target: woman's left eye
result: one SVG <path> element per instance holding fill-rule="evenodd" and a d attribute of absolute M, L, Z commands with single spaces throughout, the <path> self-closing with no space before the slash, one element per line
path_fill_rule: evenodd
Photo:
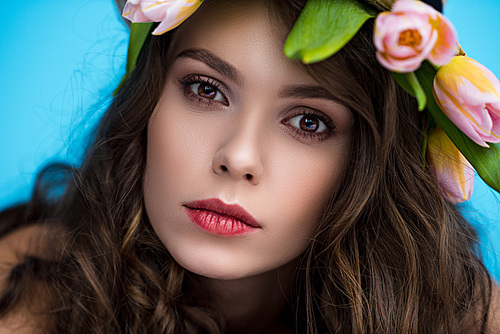
<path fill-rule="evenodd" d="M 316 109 L 305 109 L 299 108 L 293 115 L 286 118 L 282 121 L 283 124 L 292 129 L 293 136 L 301 140 L 314 141 L 321 141 L 326 139 L 334 133 L 335 125 L 331 118 Z"/>
<path fill-rule="evenodd" d="M 193 83 L 188 86 L 191 91 L 201 97 L 212 100 L 223 102 L 225 102 L 225 98 L 222 93 L 218 90 L 218 88 L 208 83 Z"/>
<path fill-rule="evenodd" d="M 312 133 L 321 132 L 328 130 L 326 124 L 320 119 L 316 116 L 312 115 L 306 115 L 301 115 L 295 116 L 289 119 L 287 123 L 290 125 L 303 131 Z"/>

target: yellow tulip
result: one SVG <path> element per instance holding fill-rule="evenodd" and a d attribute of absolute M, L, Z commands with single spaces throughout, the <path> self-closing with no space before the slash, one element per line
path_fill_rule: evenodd
<path fill-rule="evenodd" d="M 474 170 L 471 164 L 465 158 L 441 128 L 435 128 L 429 131 L 428 138 L 428 144 L 426 157 L 430 169 L 440 184 L 442 196 L 451 203 L 455 204 L 469 200 L 472 194 L 474 183 Z"/>
<path fill-rule="evenodd" d="M 436 101 L 446 115 L 462 132 L 479 145 L 489 147 L 487 142 L 494 143 L 500 142 L 500 82 L 491 71 L 473 59 L 466 56 L 455 56 L 448 64 L 440 67 L 435 77 L 433 88 Z"/>

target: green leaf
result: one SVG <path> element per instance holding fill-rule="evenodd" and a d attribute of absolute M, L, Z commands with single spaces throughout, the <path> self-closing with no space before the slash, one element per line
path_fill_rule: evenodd
<path fill-rule="evenodd" d="M 422 159 L 422 163 L 425 168 L 426 165 L 426 158 L 428 143 L 428 134 L 430 129 L 429 124 L 428 124 L 424 133 L 424 134 L 421 146 Z"/>
<path fill-rule="evenodd" d="M 147 37 L 150 33 L 153 22 L 149 23 L 132 23 L 131 28 L 128 51 L 127 57 L 126 72 L 129 73 L 135 68 L 136 62 L 141 50 L 144 43 Z"/>
<path fill-rule="evenodd" d="M 416 95 L 413 89 L 413 88 L 409 82 L 408 79 L 404 73 L 392 72 L 391 73 L 398 84 L 407 92 L 414 97 L 416 97 Z"/>
<path fill-rule="evenodd" d="M 393 76 L 400 86 L 405 89 L 408 93 L 416 98 L 418 103 L 418 107 L 419 111 L 424 110 L 427 102 L 427 98 L 425 93 L 417 77 L 414 72 L 408 73 L 402 73 L 392 72 Z"/>
<path fill-rule="evenodd" d="M 457 128 L 451 120 L 447 117 L 434 100 L 433 91 L 433 83 L 434 77 L 437 71 L 430 63 L 424 62 L 419 70 L 417 70 L 416 74 L 424 90 L 428 100 L 427 107 L 432 116 L 435 123 L 443 129 L 456 146 L 473 166 L 479 175 L 487 184 L 498 192 L 500 192 L 500 144 L 490 144 L 489 148 L 483 147 L 478 145 Z"/>
<path fill-rule="evenodd" d="M 150 33 L 153 23 L 132 23 L 131 26 L 129 41 L 128 51 L 127 55 L 126 72 L 120 83 L 112 95 L 116 95 L 120 90 L 126 81 L 131 71 L 135 68 L 137 60 L 143 45 Z"/>
<path fill-rule="evenodd" d="M 285 42 L 284 51 L 287 57 L 296 59 L 300 59 L 305 63 L 311 63 L 323 60 L 331 56 L 341 49 L 344 45 L 348 43 L 361 27 L 368 19 L 376 16 L 377 10 L 361 1 L 345 0 L 309 0 L 297 20 Z"/>

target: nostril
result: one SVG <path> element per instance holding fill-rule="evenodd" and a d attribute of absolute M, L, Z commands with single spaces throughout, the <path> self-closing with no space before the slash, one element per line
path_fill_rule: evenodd
<path fill-rule="evenodd" d="M 246 174 L 245 176 L 247 180 L 250 180 L 248 181 L 252 180 L 253 176 L 250 174 Z"/>
<path fill-rule="evenodd" d="M 223 172 L 226 172 L 228 170 L 226 166 L 225 165 L 221 165 L 220 167 Z"/>

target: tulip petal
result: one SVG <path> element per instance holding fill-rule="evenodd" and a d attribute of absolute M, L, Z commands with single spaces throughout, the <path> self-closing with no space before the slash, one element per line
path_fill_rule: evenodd
<path fill-rule="evenodd" d="M 445 90 L 445 89 L 440 82 L 435 80 L 434 85 L 434 94 L 436 102 L 446 115 L 462 132 L 479 145 L 485 147 L 489 146 L 477 132 L 470 119 L 472 119 L 465 109 L 457 99 L 457 98 Z"/>
<path fill-rule="evenodd" d="M 172 4 L 172 6 L 168 8 L 165 17 L 157 28 L 153 31 L 153 35 L 160 35 L 170 30 L 175 28 L 179 25 L 194 13 L 198 9 L 202 2 L 202 0 L 185 0 L 183 1 L 178 1 Z"/>
<path fill-rule="evenodd" d="M 135 23 L 140 23 L 149 22 L 149 20 L 142 12 L 140 5 L 131 3 L 132 2 L 127 2 L 124 7 L 122 16 Z"/>
<path fill-rule="evenodd" d="M 376 53 L 376 57 L 380 64 L 386 68 L 392 71 L 400 73 L 407 73 L 412 72 L 418 69 L 424 59 L 420 57 L 416 57 L 410 58 L 396 62 L 392 59 L 387 59 L 384 55 L 380 53 Z"/>
<path fill-rule="evenodd" d="M 472 194 L 474 183 L 474 170 L 470 163 L 465 158 L 456 147 L 441 128 L 436 128 L 429 131 L 428 138 L 428 148 L 426 157 L 432 172 L 440 184 L 443 196 L 450 202 L 454 204 L 469 200 Z"/>
<path fill-rule="evenodd" d="M 170 1 L 166 2 L 167 1 L 141 1 L 141 8 L 144 15 L 150 19 L 150 21 L 156 22 L 160 22 L 165 19 L 169 8 L 174 4 Z"/>
<path fill-rule="evenodd" d="M 496 142 L 500 142 L 500 100 L 498 103 L 494 104 L 487 104 L 486 107 L 492 120 L 493 124 L 491 131 L 491 136 L 492 138 L 486 140 L 493 143 Z"/>
<path fill-rule="evenodd" d="M 457 91 L 459 95 L 459 101 L 463 106 L 465 111 L 465 115 L 473 125 L 477 132 L 483 135 L 489 135 L 493 125 L 492 119 L 488 109 L 486 107 L 485 101 L 489 100 L 489 95 L 478 90 L 476 86 L 468 80 L 464 79 L 462 85 L 459 86 Z"/>
<path fill-rule="evenodd" d="M 440 66 L 449 63 L 453 56 L 457 54 L 458 49 L 457 38 L 457 34 L 455 29 L 452 24 L 447 18 L 441 15 L 435 20 L 431 21 L 431 25 L 433 26 L 435 31 L 439 31 L 436 42 L 434 47 L 431 51 L 428 58 L 431 62 L 435 64 Z"/>
<path fill-rule="evenodd" d="M 500 127 L 500 111 L 498 107 L 500 103 L 500 82 L 487 68 L 467 56 L 457 56 L 448 64 L 439 69 L 434 79 L 434 94 L 437 102 L 443 111 L 453 123 L 471 139 L 483 147 L 489 147 L 488 143 L 500 143 L 499 131 Z"/>

